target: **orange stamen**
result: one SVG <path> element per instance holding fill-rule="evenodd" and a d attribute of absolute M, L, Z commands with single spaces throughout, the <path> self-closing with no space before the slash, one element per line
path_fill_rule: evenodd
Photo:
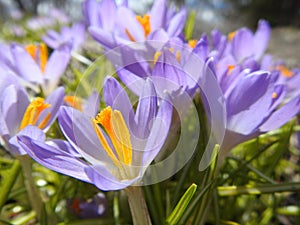
<path fill-rule="evenodd" d="M 285 66 L 283 65 L 278 65 L 274 68 L 279 71 L 280 71 L 281 74 L 286 77 L 291 77 L 295 74 Z"/>
<path fill-rule="evenodd" d="M 227 74 L 228 75 L 232 74 L 231 73 L 235 67 L 235 65 L 228 65 Z"/>
<path fill-rule="evenodd" d="M 278 97 L 278 94 L 275 92 L 273 92 L 272 95 L 272 99 L 274 99 Z"/>
<path fill-rule="evenodd" d="M 150 34 L 151 30 L 150 19 L 150 15 L 147 14 L 142 17 L 140 16 L 136 16 L 137 21 L 141 24 L 144 30 L 144 34 L 145 38 Z"/>
<path fill-rule="evenodd" d="M 48 59 L 48 51 L 47 46 L 43 43 L 39 44 L 41 45 L 35 45 L 31 44 L 26 46 L 25 49 L 39 66 L 40 67 L 42 72 L 44 73 L 45 71 L 46 66 Z"/>
<path fill-rule="evenodd" d="M 197 40 L 195 39 L 190 40 L 188 41 L 188 45 L 192 48 L 195 48 L 197 44 Z"/>
<path fill-rule="evenodd" d="M 65 96 L 64 98 L 64 102 L 68 104 L 70 106 L 80 111 L 83 111 L 82 104 L 82 102 L 80 98 L 75 96 Z"/>
<path fill-rule="evenodd" d="M 230 32 L 228 35 L 228 41 L 231 42 L 234 37 L 235 37 L 237 32 L 235 30 L 234 32 Z"/>

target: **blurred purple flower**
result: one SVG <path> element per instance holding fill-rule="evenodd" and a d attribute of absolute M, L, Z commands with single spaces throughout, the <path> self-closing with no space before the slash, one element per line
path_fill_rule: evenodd
<path fill-rule="evenodd" d="M 0 132 L 1 138 L 6 149 L 11 153 L 15 155 L 20 154 L 27 154 L 19 146 L 16 139 L 16 135 L 23 135 L 38 139 L 44 136 L 44 132 L 49 128 L 56 118 L 59 108 L 63 104 L 64 90 L 61 86 L 45 99 L 38 97 L 31 101 L 29 100 L 26 92 L 21 85 L 14 85 L 12 84 L 2 90 L 0 100 Z M 29 124 L 33 127 L 28 128 Z M 43 131 L 39 132 L 41 128 Z"/>
<path fill-rule="evenodd" d="M 81 156 L 79 157 L 67 152 L 63 149 L 47 145 L 42 141 L 23 136 L 18 137 L 20 144 L 29 155 L 38 162 L 47 167 L 58 172 L 62 173 L 93 184 L 102 190 L 116 190 L 125 188 L 128 186 L 136 184 L 142 179 L 144 172 L 159 152 L 163 145 L 168 133 L 172 117 L 172 106 L 168 99 L 160 100 L 159 107 L 153 84 L 148 80 L 145 84 L 135 114 L 133 113 L 131 104 L 125 91 L 114 78 L 108 78 L 105 83 L 104 90 L 104 98 L 108 106 L 99 113 L 95 118 L 91 118 L 83 113 L 72 108 L 63 106 L 60 111 L 59 116 L 59 124 L 64 134 L 68 140 Z"/>
<path fill-rule="evenodd" d="M 54 49 L 58 49 L 61 45 L 63 45 L 67 43 L 72 43 L 72 49 L 74 50 L 78 50 L 84 42 L 85 40 L 85 25 L 82 23 L 76 23 L 71 26 L 73 27 L 62 27 L 60 33 L 57 32 L 53 30 L 48 30 L 46 34 L 42 38 L 43 41 L 50 47 Z"/>
<path fill-rule="evenodd" d="M 89 27 L 89 30 L 94 39 L 98 41 L 105 49 L 111 49 L 122 44 L 133 42 L 138 42 L 148 40 L 154 40 L 167 41 L 171 37 L 179 36 L 181 34 L 185 24 L 186 12 L 185 8 L 182 8 L 176 15 L 173 10 L 170 13 L 165 0 L 159 0 L 155 1 L 150 11 L 143 16 L 136 15 L 133 11 L 128 8 L 126 3 L 117 7 L 116 2 L 109 0 L 102 0 L 100 3 L 95 0 L 86 0 L 83 5 L 83 13 Z"/>
<path fill-rule="evenodd" d="M 36 86 L 36 90 L 39 85 L 43 88 L 44 95 L 50 95 L 57 86 L 60 80 L 60 78 L 63 74 L 67 67 L 70 59 L 71 50 L 71 46 L 68 44 L 61 45 L 58 49 L 54 50 L 48 60 L 48 50 L 45 44 L 21 46 L 21 45 L 13 43 L 9 47 L 4 45 L 0 47 L 7 52 L 0 52 L 0 67 L 5 70 L 10 71 L 24 80 Z"/>

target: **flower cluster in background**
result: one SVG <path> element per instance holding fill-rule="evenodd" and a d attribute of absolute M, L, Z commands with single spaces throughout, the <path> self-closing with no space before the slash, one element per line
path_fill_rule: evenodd
<path fill-rule="evenodd" d="M 0 220 L 12 224 L 80 224 L 120 224 L 207 224 L 267 224 L 284 222 L 296 223 L 300 209 L 287 192 L 300 191 L 299 176 L 299 154 L 296 141 L 298 128 L 296 118 L 300 108 L 300 68 L 291 68 L 281 60 L 276 61 L 266 50 L 271 34 L 271 28 L 268 22 L 262 19 L 258 21 L 256 32 L 244 27 L 227 34 L 215 30 L 192 38 L 194 22 L 185 7 L 177 8 L 164 0 L 156 0 L 150 10 L 143 15 L 137 15 L 128 5 L 126 0 L 117 3 L 111 0 L 85 0 L 82 4 L 83 21 L 73 22 L 60 10 L 51 10 L 47 16 L 33 18 L 19 14 L 3 30 L 3 41 L 0 46 Z"/>

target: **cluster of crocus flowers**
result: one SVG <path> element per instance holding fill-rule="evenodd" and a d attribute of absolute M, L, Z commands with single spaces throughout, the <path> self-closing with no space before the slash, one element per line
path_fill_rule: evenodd
<path fill-rule="evenodd" d="M 65 106 L 61 107 L 58 117 L 60 127 L 70 145 L 61 145 L 55 144 L 58 140 L 51 140 L 51 144 L 45 143 L 45 139 L 36 139 L 26 136 L 18 135 L 19 143 L 23 148 L 33 159 L 51 169 L 87 182 L 92 183 L 102 190 L 115 190 L 122 189 L 128 186 L 140 184 L 144 173 L 147 168 L 159 152 L 163 145 L 168 133 L 172 118 L 172 107 L 168 95 L 163 99 L 159 99 L 156 94 L 155 89 L 150 79 L 145 83 L 135 114 L 125 91 L 114 78 L 107 78 L 104 88 L 104 96 L 107 107 L 101 110 L 99 114 L 95 117 L 91 117 L 84 113 L 73 108 Z"/>

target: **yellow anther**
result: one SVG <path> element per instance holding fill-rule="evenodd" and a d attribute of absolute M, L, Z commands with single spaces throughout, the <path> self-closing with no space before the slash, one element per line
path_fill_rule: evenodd
<path fill-rule="evenodd" d="M 136 16 L 137 21 L 141 24 L 144 30 L 144 34 L 145 38 L 149 35 L 151 31 L 150 17 L 151 16 L 147 14 L 142 17 L 140 16 Z"/>
<path fill-rule="evenodd" d="M 235 37 L 237 32 L 235 30 L 234 32 L 230 32 L 228 35 L 228 39 L 230 43 L 234 37 Z"/>
<path fill-rule="evenodd" d="M 130 40 L 130 41 L 135 42 L 136 42 L 135 38 L 133 37 L 127 28 L 126 27 L 125 32 L 126 34 Z"/>
<path fill-rule="evenodd" d="M 277 65 L 275 69 L 279 71 L 280 71 L 281 75 L 285 76 L 286 77 L 291 77 L 295 74 L 285 66 L 283 65 Z"/>
<path fill-rule="evenodd" d="M 31 44 L 26 46 L 25 49 L 35 61 L 39 66 L 40 67 L 42 72 L 44 73 L 45 71 L 46 66 L 48 59 L 48 51 L 47 46 L 43 43 L 39 44 L 41 45 L 35 45 Z"/>
<path fill-rule="evenodd" d="M 97 115 L 95 119 L 91 119 L 94 125 L 94 128 L 103 147 L 116 166 L 120 167 L 121 163 L 128 165 L 132 165 L 132 146 L 130 138 L 130 134 L 121 112 L 117 110 L 113 110 L 109 105 Z M 100 129 L 96 124 L 100 124 L 104 128 L 110 139 L 117 154 L 117 157 L 108 144 Z"/>
<path fill-rule="evenodd" d="M 275 92 L 273 92 L 272 95 L 272 99 L 276 99 L 278 96 L 279 95 Z"/>
<path fill-rule="evenodd" d="M 175 54 L 176 57 L 176 59 L 179 63 L 181 60 L 181 52 L 180 51 L 176 51 L 176 56 Z"/>
<path fill-rule="evenodd" d="M 195 48 L 197 44 L 197 40 L 196 39 L 192 39 L 188 41 L 188 44 L 191 48 Z"/>
<path fill-rule="evenodd" d="M 163 52 L 157 51 L 159 52 L 155 52 L 153 62 L 154 66 L 156 64 L 158 60 L 162 53 Z"/>
<path fill-rule="evenodd" d="M 82 101 L 79 97 L 73 96 L 65 96 L 64 98 L 64 102 L 68 104 L 70 106 L 80 111 L 83 111 L 82 105 Z"/>
<path fill-rule="evenodd" d="M 225 75 L 230 75 L 233 70 L 235 67 L 235 65 L 228 65 L 227 70 L 227 74 Z"/>
<path fill-rule="evenodd" d="M 46 103 L 45 103 L 43 98 L 38 97 L 30 103 L 27 108 L 25 112 L 19 129 L 21 130 L 25 127 L 29 125 L 36 125 L 40 128 L 42 129 L 45 127 L 51 116 L 51 115 L 49 112 L 47 115 L 40 123 L 41 124 L 36 124 L 42 112 L 46 109 L 50 107 L 50 104 Z"/>

